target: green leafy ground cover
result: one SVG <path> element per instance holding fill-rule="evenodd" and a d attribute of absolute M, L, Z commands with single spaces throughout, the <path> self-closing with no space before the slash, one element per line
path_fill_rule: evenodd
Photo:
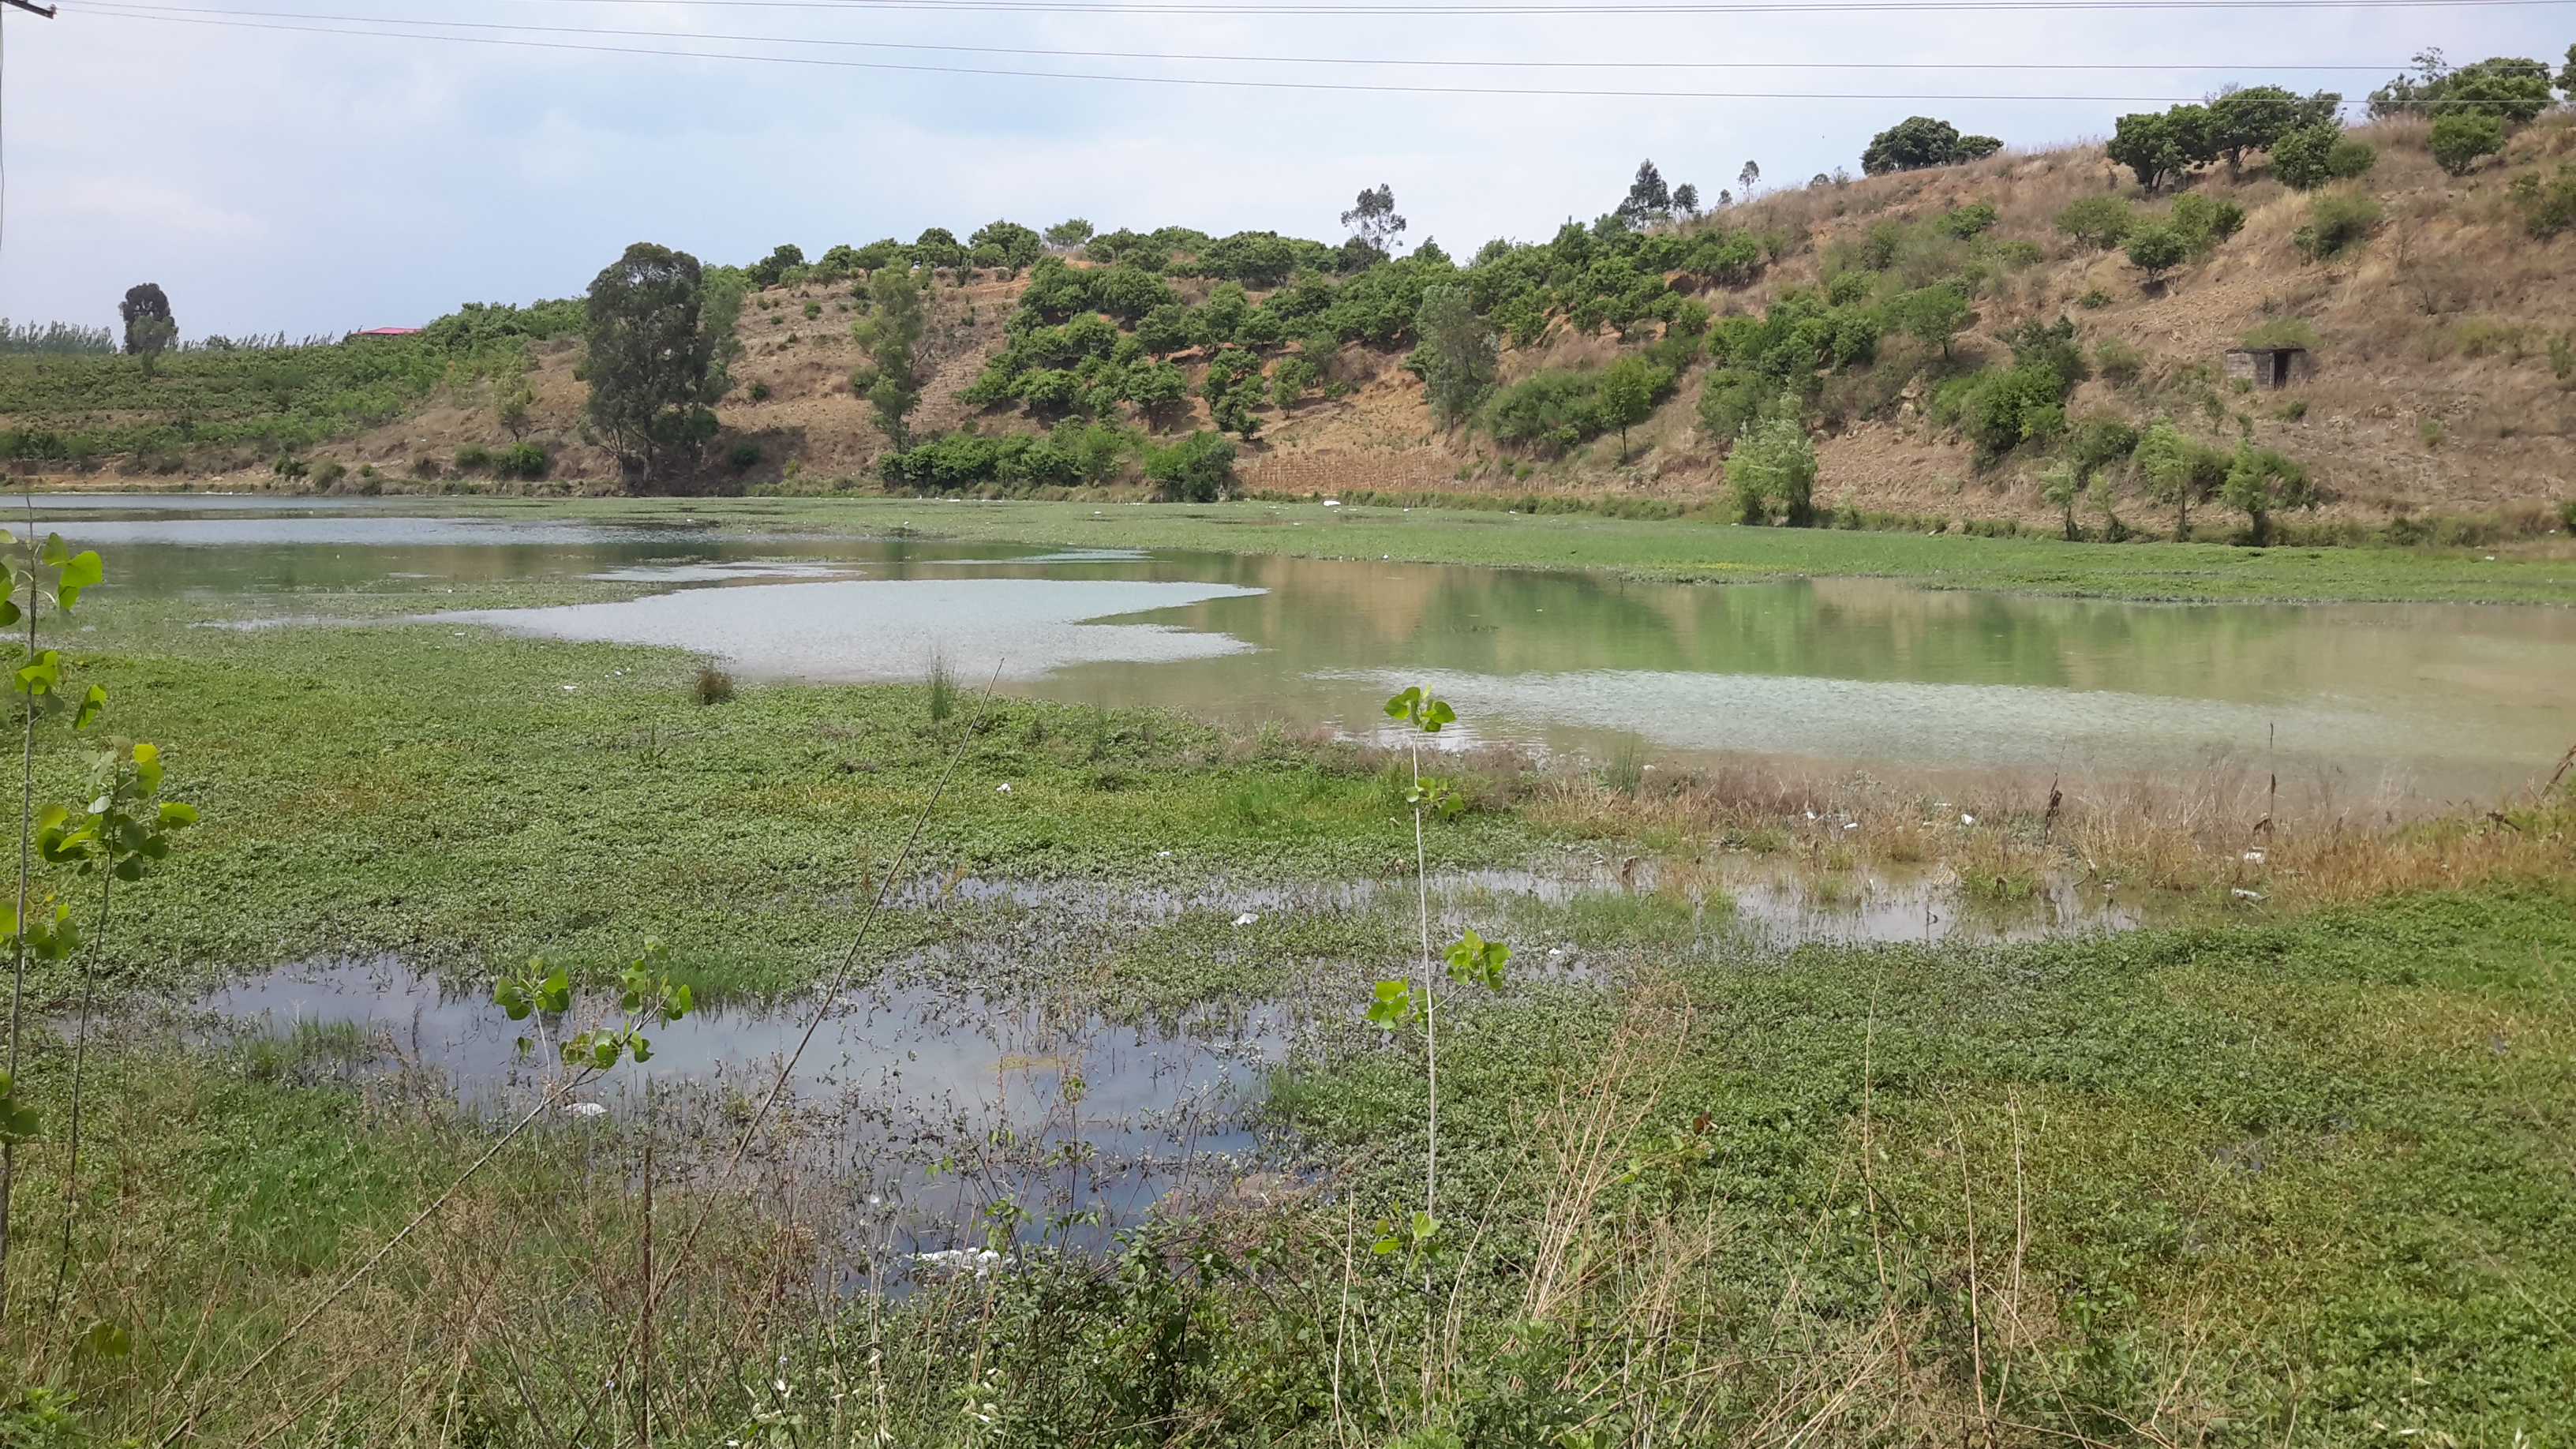
<path fill-rule="evenodd" d="M 1032 1253 L 1007 1273 L 934 1282 L 900 1302 L 789 1294 L 753 1312 L 703 1287 L 667 1299 L 660 1434 L 675 1440 L 745 1438 L 794 1415 L 790 1444 L 1284 1444 L 1945 1443 L 2557 1445 L 2576 1432 L 2576 1262 L 2563 1249 L 2576 1227 L 2576 897 L 2532 888 L 2415 895 L 2293 921 L 2014 946 L 1839 948 L 1681 960 L 1633 950 L 1591 982 L 1532 983 L 1459 1015 L 1442 1052 L 1446 1228 L 1427 1251 L 1370 1249 L 1419 1184 L 1421 1085 L 1413 1042 L 1360 1028 L 1275 1081 L 1270 1115 L 1312 1167 L 1265 1207 L 1216 1197 L 1106 1261 Z M 325 1269 L 381 1235 L 442 1186 L 486 1140 L 472 1122 L 346 1087 L 347 1044 L 307 1032 L 246 1048 L 112 1053 L 95 1130 L 103 1161 L 77 1310 L 121 1326 L 131 1350 L 56 1360 L 48 1371 L 105 1440 L 167 1424 L 172 1383 L 227 1378 Z M 443 1237 L 271 1368 L 268 1395 L 221 1401 L 207 1441 L 342 1442 L 354 1419 L 374 1442 L 555 1442 L 602 1406 L 596 1386 L 630 1360 L 638 1130 L 561 1126 L 519 1142 L 456 1213 L 509 1226 L 458 1263 Z M 748 1271 L 750 1238 L 728 1219 L 698 1249 L 720 1271 Z M 42 1156 L 25 1182 L 28 1242 L 51 1243 Z"/>

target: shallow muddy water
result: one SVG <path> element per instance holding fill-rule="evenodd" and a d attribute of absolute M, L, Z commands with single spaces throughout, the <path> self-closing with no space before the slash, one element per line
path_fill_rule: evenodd
<path fill-rule="evenodd" d="M 2330 789 L 2341 797 L 2488 797 L 2545 770 L 2576 736 L 2576 610 L 2446 605 L 2160 605 L 1938 591 L 1858 578 L 1711 586 L 1640 583 L 1606 575 L 1232 555 L 831 539 L 721 530 L 690 518 L 644 526 L 421 516 L 398 501 L 119 497 L 39 501 L 40 516 L 78 543 L 118 551 L 118 584 L 203 604 L 209 622 L 328 618 L 328 591 L 544 581 L 648 591 L 644 597 L 435 619 L 559 637 L 662 644 L 706 655 L 749 677 L 829 681 L 921 679 L 935 657 L 961 679 L 1085 703 L 1166 705 L 1208 715 L 1375 731 L 1377 702 L 1401 683 L 1431 680 L 1471 717 L 1458 736 L 1605 755 L 1635 741 L 1655 757 L 1698 761 L 1749 754 L 1860 769 L 2170 771 L 2226 760 L 2281 772 L 2285 788 Z"/>

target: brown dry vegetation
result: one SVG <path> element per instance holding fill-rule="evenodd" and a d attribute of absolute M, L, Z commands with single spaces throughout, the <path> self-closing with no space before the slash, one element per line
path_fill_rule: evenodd
<path fill-rule="evenodd" d="M 2361 186 L 2385 212 L 2367 244 L 2338 261 L 2309 263 L 2291 243 L 2312 199 L 2281 187 L 2259 163 L 2201 178 L 2195 189 L 2245 208 L 2244 230 L 2150 295 L 2120 253 L 2082 247 L 2052 225 L 2071 200 L 2135 186 L 2091 144 L 1771 195 L 1726 213 L 1726 224 L 1786 239 L 1775 262 L 1751 287 L 1702 295 L 1715 312 L 1758 310 L 1785 288 L 1818 283 L 1833 251 L 1885 218 L 1920 220 L 1973 200 L 1997 206 L 1996 238 L 2036 243 L 2043 260 L 1992 282 L 1957 350 L 1963 358 L 2002 355 L 1993 334 L 2024 320 L 2073 316 L 2088 349 L 2116 340 L 2142 355 L 2134 382 L 2086 382 L 2069 404 L 2073 416 L 2107 411 L 2142 423 L 2162 414 L 2223 443 L 2242 435 L 2305 462 L 2322 485 L 2321 519 L 2373 526 L 2403 514 L 2475 513 L 2529 534 L 2549 532 L 2558 501 L 2576 495 L 2576 382 L 2553 372 L 2550 342 L 2576 334 L 2576 235 L 2532 239 L 2505 193 L 2511 177 L 2576 156 L 2576 118 L 2558 113 L 2514 135 L 2504 154 L 2455 179 L 2432 165 L 2421 123 L 2391 120 L 2358 129 L 2380 158 Z M 1265 414 L 1265 434 L 1239 460 L 1245 486 L 1287 493 L 1351 490 L 1640 498 L 1695 507 L 1723 487 L 1717 452 L 1696 430 L 1696 375 L 1632 435 L 1625 465 L 1601 444 L 1555 459 L 1507 456 L 1473 433 L 1442 433 L 1394 352 L 1352 345 L 1321 361 L 1340 395 Z M 692 487 L 867 485 L 884 442 L 846 382 L 859 357 L 842 286 L 810 283 L 761 292 L 743 309 L 736 389 L 720 409 L 726 433 Z M 1828 382 L 1818 502 L 1869 512 L 2052 523 L 2026 465 L 1979 469 L 1962 441 L 1923 417 L 1913 341 L 1889 337 L 1877 366 Z M 1033 427 L 956 401 L 1001 341 L 1020 283 L 980 273 L 936 290 L 919 431 Z M 372 465 L 398 490 L 461 444 L 511 441 L 493 419 L 488 384 L 480 383 L 315 457 Z M 582 438 L 576 344 L 539 349 L 530 434 L 555 452 L 552 489 L 611 488 L 612 460 Z M 2315 331 L 2317 372 L 2279 393 L 2239 391 L 2219 379 L 2219 355 L 2256 327 L 2289 319 Z M 1609 358 L 1619 345 L 1610 333 L 1572 337 L 1561 325 L 1541 344 L 1504 353 L 1502 379 Z M 2115 505 L 2134 524 L 2157 525 L 2154 513 L 2126 482 Z M 761 462 L 737 469 L 726 457 L 741 440 L 760 445 Z M 1182 427 L 1206 426 L 1205 404 L 1193 397 Z M 1210 284 L 1182 281 L 1181 293 L 1199 301 Z"/>

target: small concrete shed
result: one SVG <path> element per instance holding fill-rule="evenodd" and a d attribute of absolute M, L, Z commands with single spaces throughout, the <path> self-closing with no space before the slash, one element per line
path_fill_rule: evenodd
<path fill-rule="evenodd" d="M 2307 350 L 2296 346 L 2232 349 L 2224 355 L 2225 372 L 2230 379 L 2245 379 L 2260 388 L 2275 390 L 2313 375 L 2313 365 Z"/>

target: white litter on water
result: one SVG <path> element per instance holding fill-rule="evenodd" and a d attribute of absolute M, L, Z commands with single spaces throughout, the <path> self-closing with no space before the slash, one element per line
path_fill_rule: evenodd
<path fill-rule="evenodd" d="M 1973 826 L 1976 822 L 1975 817 L 1969 814 L 1962 814 L 1960 818 L 1963 825 Z"/>
<path fill-rule="evenodd" d="M 576 1117 L 590 1118 L 606 1115 L 609 1109 L 605 1105 L 594 1102 L 577 1102 L 569 1105 L 563 1110 Z"/>
<path fill-rule="evenodd" d="M 1173 855 L 1173 851 L 1167 849 L 1158 852 L 1158 858 L 1168 858 Z"/>
<path fill-rule="evenodd" d="M 978 1277 L 987 1276 L 1001 1264 L 1001 1255 L 991 1250 L 952 1249 L 911 1254 L 912 1260 L 926 1267 L 941 1267 L 961 1270 L 972 1269 Z"/>
<path fill-rule="evenodd" d="M 2250 901 L 2260 901 L 2264 899 L 2263 895 L 2259 892 L 2243 888 L 2236 888 L 2231 891 L 2234 897 Z"/>
<path fill-rule="evenodd" d="M 1246 926 L 1257 923 L 1259 916 L 1254 913 L 1247 913 L 1238 914 L 1233 923 L 1236 927 Z"/>
<path fill-rule="evenodd" d="M 2267 859 L 2264 851 L 2255 850 L 2245 852 L 2242 857 L 2245 862 L 2263 863 Z"/>
<path fill-rule="evenodd" d="M 1003 793 L 1007 794 L 1012 792 L 1012 786 L 1008 783 L 1004 783 L 997 786 L 997 793 Z"/>

